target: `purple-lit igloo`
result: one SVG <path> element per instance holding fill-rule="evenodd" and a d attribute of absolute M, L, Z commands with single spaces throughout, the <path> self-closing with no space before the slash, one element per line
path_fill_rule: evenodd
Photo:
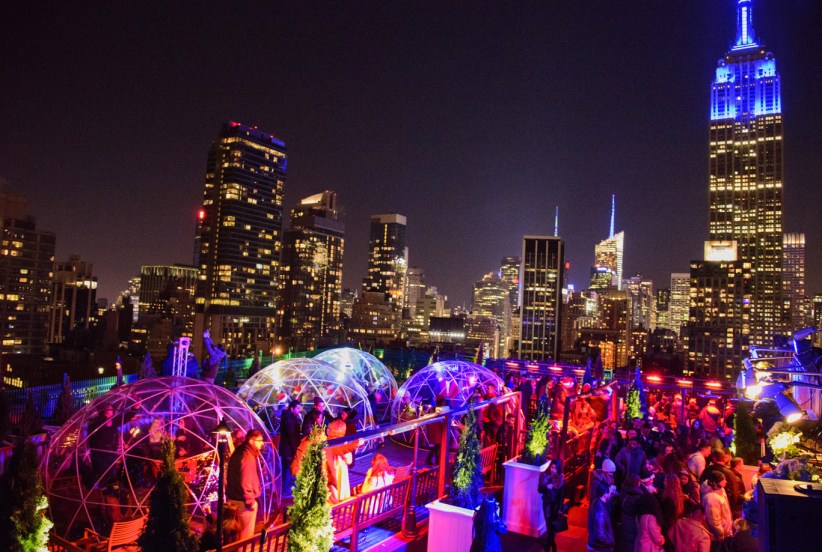
<path fill-rule="evenodd" d="M 388 412 L 387 404 L 396 396 L 398 386 L 392 373 L 381 361 L 369 353 L 349 347 L 326 350 L 312 358 L 324 361 L 347 373 L 351 373 L 364 389 L 375 392 L 375 404 L 385 407 L 378 410 Z"/>
<path fill-rule="evenodd" d="M 313 400 L 316 395 L 324 399 L 326 411 L 336 417 L 344 408 L 351 408 L 357 412 L 357 425 L 359 429 L 369 429 L 374 427 L 374 417 L 366 392 L 351 372 L 339 369 L 331 364 L 315 358 L 296 358 L 281 360 L 272 364 L 250 377 L 238 390 L 237 396 L 248 404 L 276 432 L 279 426 L 278 417 L 281 410 L 291 398 L 301 401 L 305 413 L 313 408 Z"/>
<path fill-rule="evenodd" d="M 112 522 L 132 519 L 147 514 L 148 498 L 158 475 L 160 464 L 160 443 L 165 436 L 175 439 L 178 458 L 175 463 L 185 482 L 188 492 L 187 510 L 193 515 L 200 516 L 206 507 L 216 512 L 218 476 L 217 440 L 212 432 L 222 418 L 231 429 L 261 429 L 266 445 L 258 462 L 263 490 L 257 519 L 268 520 L 278 507 L 281 489 L 279 458 L 265 426 L 249 407 L 228 390 L 202 381 L 185 378 L 162 377 L 144 380 L 112 389 L 78 411 L 53 437 L 41 463 L 50 510 L 57 534 L 72 539 L 82 535 L 83 529 L 88 528 L 102 534 L 108 534 Z M 229 438 L 229 450 L 233 452 L 234 444 Z"/>
<path fill-rule="evenodd" d="M 439 399 L 444 399 L 453 408 L 464 406 L 475 387 L 480 386 L 483 390 L 490 384 L 495 385 L 498 393 L 504 386 L 502 379 L 489 369 L 473 363 L 455 360 L 445 360 L 427 366 L 412 375 L 399 389 L 392 403 L 392 422 L 396 423 L 411 420 L 433 411 Z M 402 434 L 399 439 L 406 439 L 411 434 Z"/>

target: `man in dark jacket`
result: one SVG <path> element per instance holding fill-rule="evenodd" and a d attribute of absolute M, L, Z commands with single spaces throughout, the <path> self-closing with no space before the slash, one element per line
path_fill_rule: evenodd
<path fill-rule="evenodd" d="M 301 403 L 296 400 L 291 399 L 281 415 L 280 428 L 279 455 L 280 454 L 283 470 L 283 489 L 289 489 L 291 480 L 290 473 L 290 467 L 295 455 L 300 442 L 301 428 L 301 414 L 302 408 Z"/>
<path fill-rule="evenodd" d="M 588 537 L 587 548 L 591 551 L 598 551 L 609 552 L 614 550 L 615 542 L 613 528 L 607 504 L 612 495 L 611 488 L 603 484 L 599 484 L 594 487 L 591 503 L 588 514 Z"/>
<path fill-rule="evenodd" d="M 623 448 L 618 452 L 614 461 L 618 469 L 621 482 L 626 477 L 630 475 L 639 475 L 641 469 L 645 464 L 646 460 L 646 456 L 642 448 L 642 443 L 639 437 L 634 437 L 629 440 L 628 445 Z"/>
<path fill-rule="evenodd" d="M 253 428 L 248 432 L 245 442 L 236 449 L 229 460 L 227 475 L 226 495 L 229 503 L 237 509 L 239 526 L 238 531 L 240 540 L 253 536 L 258 507 L 258 499 L 261 494 L 261 485 L 258 467 L 258 462 L 264 442 L 262 432 Z"/>
<path fill-rule="evenodd" d="M 332 415 L 325 411 L 325 403 L 321 396 L 316 395 L 313 400 L 313 409 L 305 415 L 302 425 L 302 437 L 304 438 L 309 435 L 313 426 L 318 424 L 325 427 L 334 419 Z"/>

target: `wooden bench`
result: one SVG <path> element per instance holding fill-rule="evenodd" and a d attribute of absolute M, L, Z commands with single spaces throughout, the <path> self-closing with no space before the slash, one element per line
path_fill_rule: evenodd
<path fill-rule="evenodd" d="M 50 552 L 85 552 L 84 549 L 69 541 L 53 533 L 49 534 L 49 540 L 47 544 L 47 550 Z"/>
<path fill-rule="evenodd" d="M 496 478 L 497 450 L 498 445 L 496 443 L 480 449 L 480 461 L 483 477 L 490 473 L 492 483 Z"/>
<path fill-rule="evenodd" d="M 288 532 L 291 523 L 286 523 L 271 528 L 251 537 L 223 546 L 223 552 L 287 552 Z"/>

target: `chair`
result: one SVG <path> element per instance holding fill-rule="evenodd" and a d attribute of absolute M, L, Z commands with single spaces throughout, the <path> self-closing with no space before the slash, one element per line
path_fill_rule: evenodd
<path fill-rule="evenodd" d="M 113 523 L 110 535 L 106 537 L 89 529 L 85 529 L 85 535 L 81 542 L 85 545 L 86 550 L 106 550 L 110 552 L 114 550 L 129 551 L 133 550 L 135 551 L 139 550 L 136 544 L 137 540 L 143 532 L 147 521 L 147 515 L 133 520 Z M 95 537 L 98 541 L 97 543 L 91 542 Z"/>

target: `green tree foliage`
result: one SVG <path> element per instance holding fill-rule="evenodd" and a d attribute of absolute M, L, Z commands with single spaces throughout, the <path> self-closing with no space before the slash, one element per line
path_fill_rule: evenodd
<path fill-rule="evenodd" d="M 542 399 L 537 402 L 537 409 L 529 428 L 521 458 L 522 462 L 526 464 L 539 465 L 545 461 L 545 454 L 548 443 L 548 434 L 551 422 L 549 416 L 549 406 L 546 400 Z"/>
<path fill-rule="evenodd" d="M 633 385 L 632 385 L 628 392 L 626 400 L 626 409 L 625 413 L 626 421 L 630 422 L 635 418 L 641 418 L 642 416 L 639 390 Z"/>
<path fill-rule="evenodd" d="M 481 498 L 480 489 L 483 485 L 483 481 L 480 452 L 479 432 L 476 414 L 474 410 L 469 410 L 464 419 L 464 428 L 460 437 L 450 490 L 451 502 L 460 507 L 473 510 L 479 505 Z"/>
<path fill-rule="evenodd" d="M 25 408 L 20 425 L 20 432 L 23 437 L 27 437 L 39 433 L 42 428 L 42 419 L 33 398 L 32 394 L 28 392 Z"/>
<path fill-rule="evenodd" d="M 187 496 L 187 489 L 174 463 L 175 455 L 175 446 L 173 440 L 167 438 L 161 443 L 162 459 L 162 467 L 158 478 L 149 498 L 149 513 L 145 529 L 137 541 L 143 550 L 150 551 L 173 550 L 179 552 L 195 552 L 199 550 L 198 538 L 191 532 L 189 524 L 189 515 L 185 507 Z"/>
<path fill-rule="evenodd" d="M 297 476 L 293 491 L 294 504 L 287 510 L 291 523 L 288 534 L 288 552 L 325 552 L 331 549 L 333 542 L 333 530 L 329 500 L 328 478 L 326 470 L 325 436 L 321 426 L 315 425 L 309 436 L 309 446 L 302 460 L 301 468 Z"/>
<path fill-rule="evenodd" d="M 746 401 L 740 400 L 737 405 L 734 423 L 734 442 L 735 454 L 743 459 L 746 465 L 756 465 L 760 457 L 760 446 L 757 437 L 753 419 L 751 413 L 752 407 L 752 403 Z"/>
<path fill-rule="evenodd" d="M 0 487 L 3 499 L 0 503 L 0 549 L 12 552 L 43 552 L 47 551 L 48 533 L 54 524 L 45 516 L 48 505 L 38 467 L 37 446 L 30 441 L 23 439 L 17 446 L 7 466 Z"/>

